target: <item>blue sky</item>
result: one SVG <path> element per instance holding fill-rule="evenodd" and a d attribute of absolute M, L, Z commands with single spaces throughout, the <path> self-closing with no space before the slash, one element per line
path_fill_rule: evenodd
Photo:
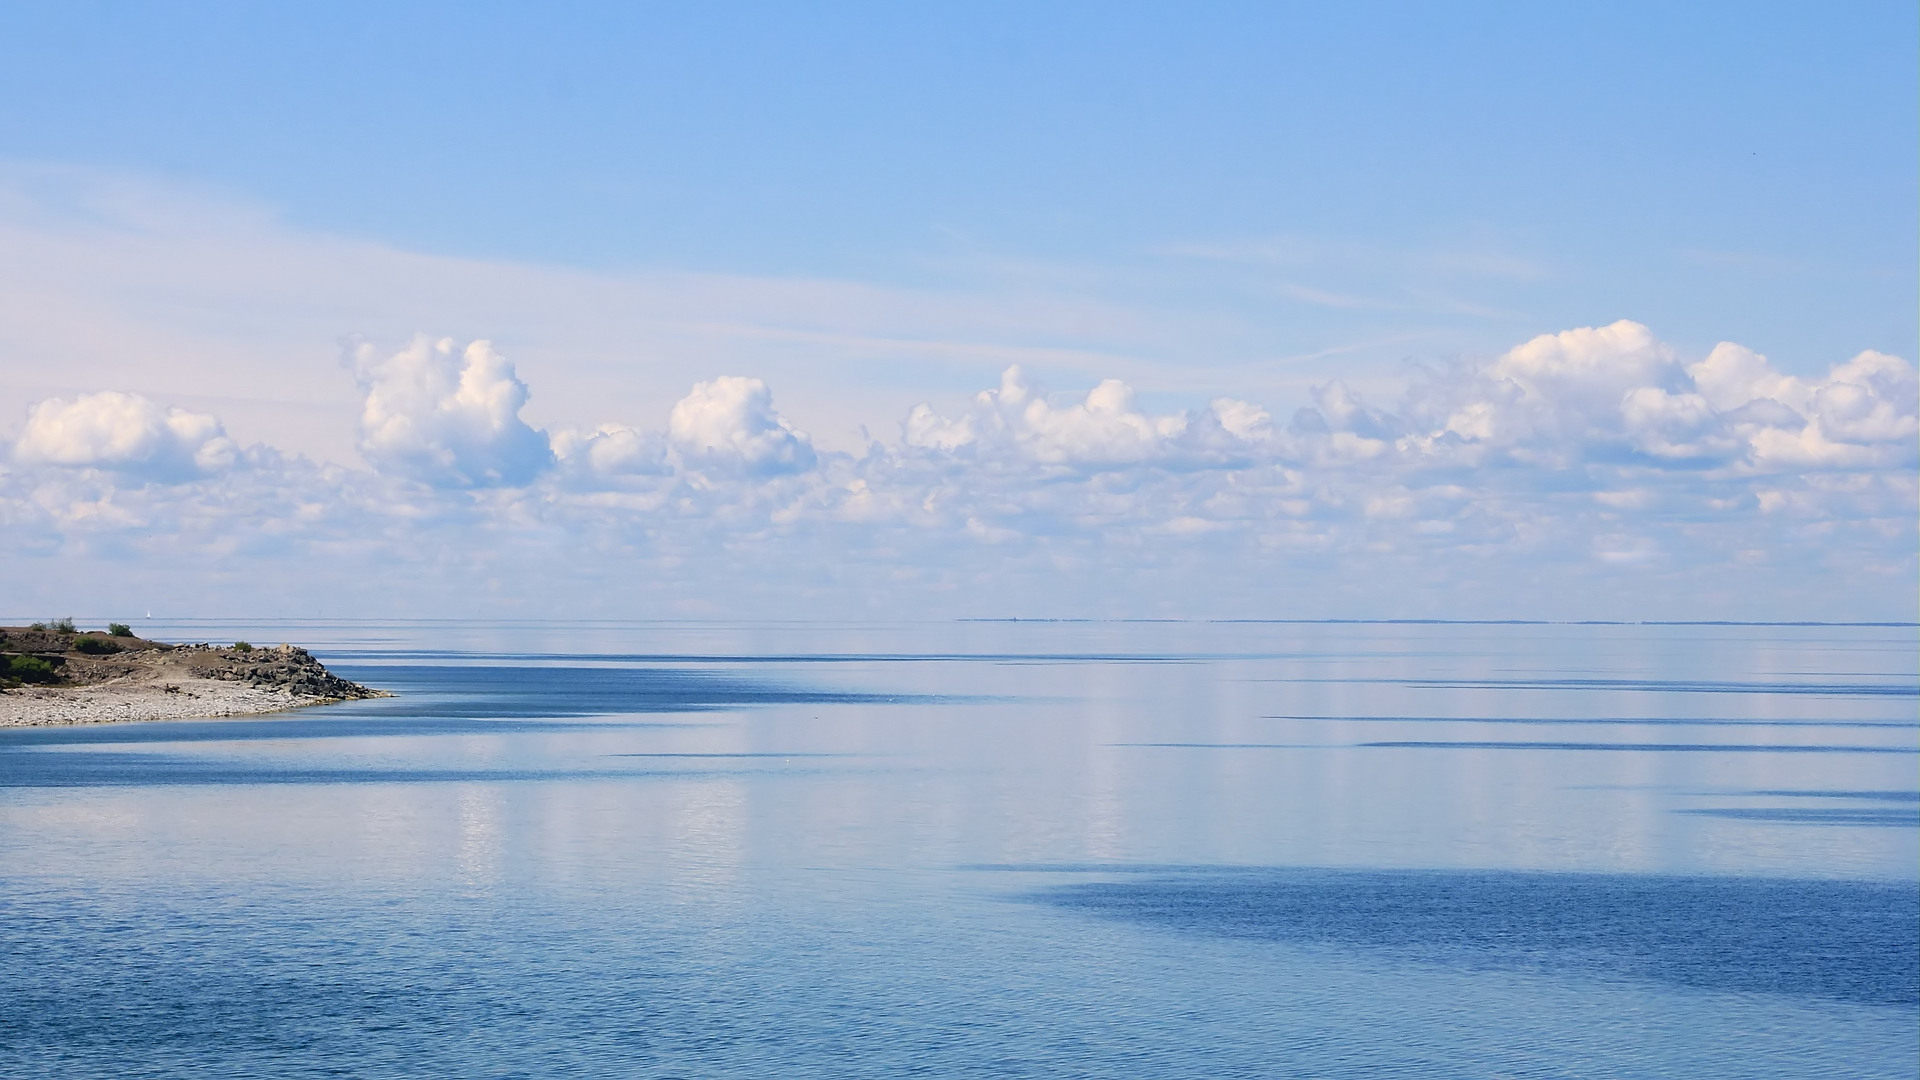
<path fill-rule="evenodd" d="M 632 606 L 729 611 L 792 592 L 776 575 L 742 585 L 725 559 L 663 584 L 677 528 L 784 551 L 819 603 L 866 611 L 877 589 L 830 573 L 831 552 L 871 543 L 923 609 L 989 615 L 1030 596 L 1053 614 L 1217 614 L 1220 566 L 1279 581 L 1308 556 L 1250 522 L 1333 520 L 1290 505 L 1316 490 L 1351 511 L 1355 499 L 1430 539 L 1497 501 L 1515 561 L 1487 563 L 1491 544 L 1397 549 L 1418 587 L 1341 587 L 1383 540 L 1322 530 L 1314 586 L 1273 587 L 1258 604 L 1337 615 L 1519 604 L 1498 580 L 1515 570 L 1595 584 L 1566 601 L 1630 614 L 1637 598 L 1758 615 L 1911 612 L 1914 544 L 1906 376 L 1871 362 L 1835 384 L 1829 373 L 1867 350 L 1912 362 L 1916 335 L 1920 17 L 1910 4 L 1786 5 L 329 5 L 82 4 L 0 6 L 0 344 L 0 433 L 13 443 L 9 522 L 48 569 L 34 603 L 114 603 L 167 561 L 310 558 L 328 544 L 246 500 L 314 480 L 285 462 L 340 471 L 318 506 L 408 505 L 422 535 L 392 541 L 457 552 L 557 484 L 585 500 L 579 452 L 607 425 L 634 433 L 622 455 L 627 517 L 588 525 L 562 515 L 495 541 L 537 568 L 556 544 L 611 580 L 636 567 Z M 1336 384 L 1383 418 L 1363 433 L 1399 464 L 1344 501 L 1326 493 L 1357 475 L 1299 439 L 1339 437 L 1328 396 Z M 463 429 L 428 388 L 479 339 L 503 360 L 487 384 L 525 409 Z M 1515 382 L 1512 351 L 1539 338 L 1626 320 L 1651 336 L 1567 340 L 1565 365 L 1613 364 L 1618 379 Z M 906 508 L 943 483 L 1000 507 L 854 529 L 842 496 L 857 482 Z M 164 520 L 207 499 L 282 543 L 220 555 Z M 1725 553 L 1702 535 L 1757 536 L 1791 503 L 1805 516 L 1778 538 L 1741 549 L 1754 574 L 1670 598 Z M 1774 382 L 1706 392 L 1693 371 L 1724 341 L 1764 355 Z M 1106 506 L 1125 485 L 1188 485 L 1135 515 L 1035 506 L 1065 489 Z M 1491 409 L 1524 382 L 1527 419 L 1489 434 L 1433 404 L 1450 395 Z M 1223 399 L 1264 410 L 1268 435 L 1198 448 Z M 1504 464 L 1432 459 L 1441 432 L 1501 445 Z M 171 602 L 248 615 L 249 595 L 209 580 Z M 209 443 L 166 411 L 213 419 L 238 456 L 187 467 Z M 764 452 L 810 462 L 814 495 L 772 494 L 802 473 L 758 474 Z M 734 494 L 671 526 L 662 507 L 728 485 Z M 1051 589 L 986 587 L 1023 558 Z M 1047 394 L 1049 428 L 1006 404 L 1030 385 Z M 1580 455 L 1556 449 L 1576 398 L 1589 436 Z M 900 460 L 931 449 L 954 456 L 937 483 Z M 383 552 L 367 548 L 338 563 L 341 577 L 377 575 Z M 380 400 L 411 433 L 404 447 L 368 425 Z M 410 605 L 471 606 L 467 590 L 422 588 Z M 1558 504 L 1573 490 L 1613 517 L 1596 524 Z M 1785 397 L 1802 427 L 1740 409 Z M 852 533 L 806 535 L 804 502 Z M 1112 378 L 1132 393 L 1108 411 L 1088 394 Z M 746 463 L 715 482 L 718 442 Z M 109 551 L 121 576 L 87 596 Z M 1482 493 L 1427 507 L 1440 489 Z"/>
<path fill-rule="evenodd" d="M 1760 339 L 1787 363 L 1819 364 L 1846 348 L 1902 349 L 1914 337 L 1915 13 L 1908 3 L 1840 5 L 558 5 L 31 5 L 6 17 L 0 120 L 9 157 L 90 165 L 191 182 L 273 205 L 291 223 L 443 253 L 578 265 L 937 280 L 969 255 L 1134 266 L 1171 247 L 1244 245 L 1286 236 L 1342 248 L 1486 250 L 1540 265 L 1536 280 L 1462 283 L 1462 292 L 1558 327 L 1630 314 L 1688 345 Z M 1324 291 L 1392 297 L 1407 284 L 1364 256 L 1300 272 Z M 1214 293 L 1207 267 L 1166 268 L 1186 289 Z"/>

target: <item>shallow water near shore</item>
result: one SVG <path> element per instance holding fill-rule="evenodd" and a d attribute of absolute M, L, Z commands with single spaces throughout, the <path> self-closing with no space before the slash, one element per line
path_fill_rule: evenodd
<path fill-rule="evenodd" d="M 399 696 L 248 719 L 0 731 L 0 1073 L 51 1077 L 320 1076 L 1911 1077 L 1920 1067 L 1920 649 L 1913 627 L 1194 623 L 971 623 L 870 626 L 625 623 L 312 623 L 142 625 L 163 640 L 295 640 L 343 675 Z"/>

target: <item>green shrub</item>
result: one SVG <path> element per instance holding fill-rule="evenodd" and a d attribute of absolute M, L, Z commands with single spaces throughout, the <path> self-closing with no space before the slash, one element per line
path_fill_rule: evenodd
<path fill-rule="evenodd" d="M 108 626 L 108 632 L 111 636 L 120 637 L 134 637 L 132 629 L 128 624 L 116 622 L 110 622 Z"/>
<path fill-rule="evenodd" d="M 253 646 L 249 643 L 243 640 L 239 640 L 234 643 L 233 647 L 234 651 L 244 653 L 253 651 Z"/>
<path fill-rule="evenodd" d="M 0 663 L 4 663 L 5 669 L 0 676 L 21 683 L 47 683 L 55 681 L 55 667 L 51 662 L 34 657 L 15 655 L 0 657 Z"/>
<path fill-rule="evenodd" d="M 67 633 L 71 634 L 77 632 L 73 619 L 70 617 L 63 617 L 52 622 L 49 627 L 53 632 Z"/>
<path fill-rule="evenodd" d="M 107 638 L 91 636 L 84 636 L 76 639 L 73 644 L 73 649 L 81 653 L 97 655 L 115 653 L 121 651 L 121 646 Z"/>
<path fill-rule="evenodd" d="M 28 629 L 35 631 L 46 631 L 48 628 L 46 623 L 37 621 L 30 624 Z"/>

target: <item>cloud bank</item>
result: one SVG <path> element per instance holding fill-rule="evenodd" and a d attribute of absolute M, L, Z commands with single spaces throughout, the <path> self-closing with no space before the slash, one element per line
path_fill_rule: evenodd
<path fill-rule="evenodd" d="M 113 391 L 35 404 L 0 481 L 0 513 L 35 557 L 148 565 L 183 560 L 216 577 L 237 565 L 302 566 L 344 601 L 464 614 L 478 604 L 555 615 L 613 607 L 633 616 L 691 611 L 1004 615 L 1727 617 L 1911 618 L 1916 570 L 1920 384 L 1907 360 L 1865 351 L 1814 379 L 1783 374 L 1752 350 L 1726 342 L 1697 358 L 1682 357 L 1641 324 L 1623 322 L 1538 336 L 1486 360 L 1412 370 L 1392 401 L 1374 402 L 1337 381 L 1319 385 L 1289 413 L 1232 397 L 1169 413 L 1146 410 L 1125 383 L 1106 379 L 1082 394 L 1052 394 L 1018 365 L 956 412 L 919 405 L 860 453 L 822 451 L 776 406 L 766 382 L 732 374 L 700 382 L 655 415 L 535 429 L 520 417 L 530 390 L 490 342 L 417 339 L 395 353 L 360 345 L 350 358 L 362 397 L 358 444 L 370 470 L 323 466 L 265 447 L 238 450 L 215 419 Z"/>

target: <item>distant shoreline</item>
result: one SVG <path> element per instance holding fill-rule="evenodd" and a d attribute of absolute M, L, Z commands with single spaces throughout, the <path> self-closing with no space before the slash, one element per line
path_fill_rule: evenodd
<path fill-rule="evenodd" d="M 289 645 L 258 649 L 242 642 L 229 646 L 163 644 L 134 636 L 124 627 L 114 627 L 121 633 L 80 631 L 63 624 L 0 628 L 0 680 L 0 728 L 230 717 L 268 714 L 302 707 L 389 695 L 334 676 L 306 650 Z"/>

